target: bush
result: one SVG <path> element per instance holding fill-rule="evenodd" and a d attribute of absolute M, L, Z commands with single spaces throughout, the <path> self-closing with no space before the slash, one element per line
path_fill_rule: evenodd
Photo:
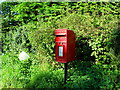
<path fill-rule="evenodd" d="M 107 89 L 114 88 L 118 88 L 118 85 L 117 87 L 115 81 L 117 80 L 116 78 L 116 74 L 114 74 L 119 72 L 115 72 L 113 69 L 112 71 L 108 65 L 102 65 L 104 66 L 98 65 L 91 65 L 90 62 L 86 61 L 88 62 L 80 62 L 79 60 L 79 65 L 78 63 L 74 69 L 73 70 L 75 71 L 70 72 L 69 70 L 69 73 L 71 73 L 71 76 L 69 76 L 66 86 L 69 88 L 73 88 L 88 89 Z"/>
<path fill-rule="evenodd" d="M 8 54 L 6 54 L 0 57 L 2 61 L 2 69 L 0 71 L 2 77 L 1 78 L 1 82 L 3 83 L 0 83 L 2 85 L 0 85 L 3 89 L 3 87 L 6 88 L 12 88 L 10 87 L 17 88 L 15 87 L 22 88 L 23 87 L 23 83 L 22 85 L 20 77 L 21 79 L 22 77 L 23 72 L 22 74 L 21 72 L 21 66 L 22 64 L 21 63 L 16 56 Z"/>

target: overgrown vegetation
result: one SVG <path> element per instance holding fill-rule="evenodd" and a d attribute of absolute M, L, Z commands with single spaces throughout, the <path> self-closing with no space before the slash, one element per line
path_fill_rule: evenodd
<path fill-rule="evenodd" d="M 119 16 L 120 10 L 120 2 L 87 2 L 89 3 L 81 2 L 38 2 L 40 3 L 34 2 L 4 2 L 0 5 L 2 5 L 2 31 L 1 29 L 2 35 L 2 52 L 0 58 L 0 63 L 2 67 L 0 67 L 0 87 L 3 88 L 62 88 L 66 86 L 67 88 L 96 89 L 120 89 L 120 47 L 119 49 L 120 41 L 120 28 L 119 24 L 120 14 Z M 59 28 L 66 28 L 72 30 L 76 33 L 76 60 L 68 63 L 69 64 L 67 84 L 63 86 L 63 80 L 64 70 L 63 64 L 55 62 L 54 42 L 55 38 L 54 31 Z M 19 61 L 18 56 L 21 51 L 24 51 L 28 53 L 30 57 L 27 60 Z"/>

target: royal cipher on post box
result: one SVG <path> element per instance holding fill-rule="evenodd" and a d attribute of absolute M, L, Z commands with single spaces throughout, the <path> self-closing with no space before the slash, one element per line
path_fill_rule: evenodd
<path fill-rule="evenodd" d="M 56 29 L 55 32 L 55 37 L 56 35 L 55 40 L 55 53 L 56 61 L 58 62 L 65 63 L 75 60 L 75 35 L 73 31 L 72 30 L 64 29 Z"/>

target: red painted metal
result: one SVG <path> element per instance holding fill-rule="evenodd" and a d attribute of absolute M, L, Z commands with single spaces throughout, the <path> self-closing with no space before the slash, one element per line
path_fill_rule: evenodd
<path fill-rule="evenodd" d="M 65 63 L 75 60 L 75 42 L 76 44 L 75 38 L 75 34 L 72 30 L 64 29 L 56 29 L 55 32 L 56 37 L 55 40 L 55 53 L 56 61 L 58 62 Z"/>

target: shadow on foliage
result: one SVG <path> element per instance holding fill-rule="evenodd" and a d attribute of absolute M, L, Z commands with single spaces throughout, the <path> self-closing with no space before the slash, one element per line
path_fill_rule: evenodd
<path fill-rule="evenodd" d="M 69 78 L 67 82 L 68 88 L 72 88 L 71 87 L 75 88 L 79 88 L 84 90 L 85 89 L 92 89 L 90 90 L 94 89 L 98 89 L 101 87 L 99 86 L 103 84 L 101 82 L 103 79 L 102 72 L 102 68 L 99 66 L 94 65 L 90 62 L 88 61 L 74 61 L 75 64 L 76 62 L 76 67 L 75 67 L 73 72 L 69 72 L 68 77 Z M 73 63 L 72 61 L 71 63 Z"/>
<path fill-rule="evenodd" d="M 108 47 L 112 48 L 112 51 L 110 51 L 112 62 L 112 64 L 116 66 L 117 68 L 117 70 L 115 70 L 119 72 L 118 73 L 116 76 L 115 85 L 119 85 L 119 89 L 120 87 L 120 80 L 119 82 L 120 78 L 120 72 L 119 74 L 120 70 L 120 22 L 118 19 L 118 26 L 116 30 L 113 30 L 113 32 L 111 42 L 112 44 Z M 114 68 L 113 67 L 113 69 L 114 69 Z"/>
<path fill-rule="evenodd" d="M 112 41 L 111 39 L 112 44 L 109 46 L 112 47 L 115 52 L 115 54 L 118 54 L 116 55 L 120 54 L 120 20 L 118 23 L 118 26 L 116 30 L 113 30 Z"/>
<path fill-rule="evenodd" d="M 88 61 L 92 62 L 90 61 L 94 62 L 95 61 L 95 57 L 93 56 L 91 56 L 92 50 L 88 43 L 88 39 L 90 38 L 78 37 L 76 43 L 76 60 L 84 61 Z"/>
<path fill-rule="evenodd" d="M 69 88 L 73 87 L 74 88 L 78 88 L 85 89 L 85 88 L 94 89 L 92 88 L 98 89 L 99 87 L 99 83 L 101 78 L 100 78 L 102 74 L 101 71 L 101 69 L 100 68 L 96 66 L 97 67 L 93 67 L 93 66 L 95 62 L 95 57 L 93 56 L 91 56 L 92 50 L 88 43 L 89 38 L 79 37 L 78 36 L 76 43 L 76 60 L 69 63 L 68 62 L 68 67 L 69 69 L 74 68 L 74 70 L 73 71 L 69 71 L 68 74 L 69 81 L 68 79 L 67 83 L 68 81 L 67 87 Z"/>

